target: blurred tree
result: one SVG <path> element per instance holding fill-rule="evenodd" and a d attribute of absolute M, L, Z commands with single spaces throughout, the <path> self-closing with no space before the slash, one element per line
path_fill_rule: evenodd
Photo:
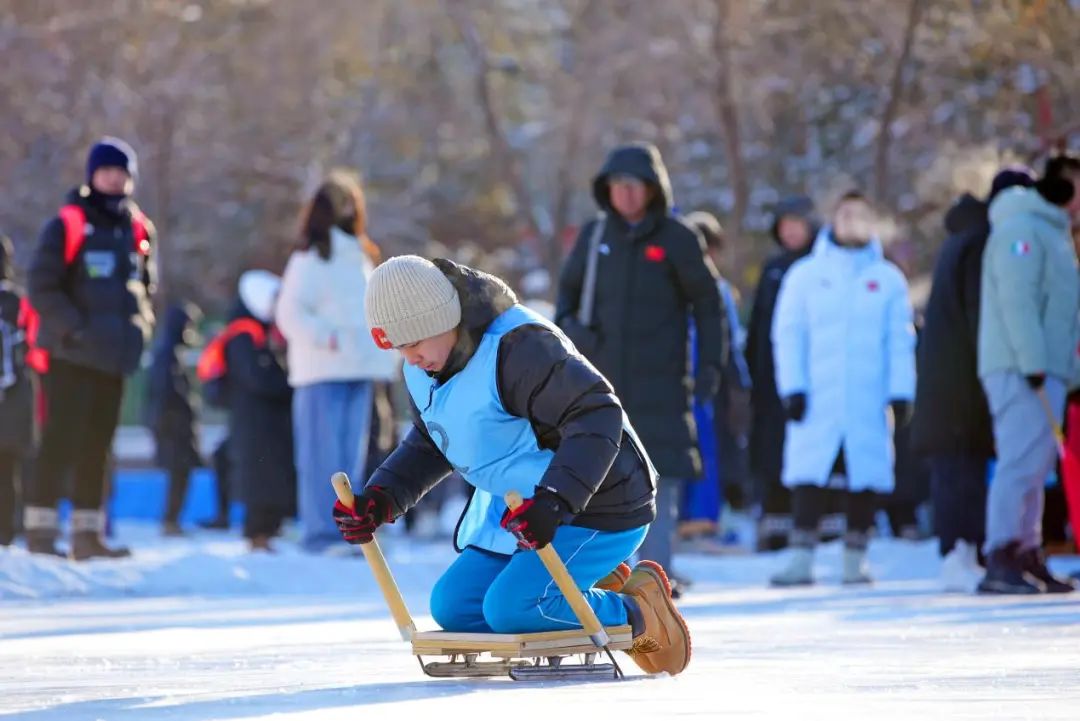
<path fill-rule="evenodd" d="M 298 209 L 324 173 L 339 164 L 360 170 L 366 182 L 372 237 L 390 252 L 448 253 L 515 277 L 532 266 L 555 272 L 576 229 L 595 211 L 589 181 L 612 145 L 637 138 L 656 142 L 670 167 L 678 208 L 714 210 L 737 238 L 733 280 L 744 284 L 771 245 L 764 237 L 771 205 L 783 194 L 807 191 L 822 201 L 851 184 L 877 195 L 892 217 L 883 230 L 897 237 L 892 251 L 915 273 L 927 270 L 942 234 L 941 214 L 958 191 L 985 192 L 989 174 L 1007 158 L 1031 161 L 1075 135 L 1080 121 L 1080 97 L 1072 90 L 1080 60 L 1080 4 L 1063 1 L 906 0 L 681 0 L 672 4 L 641 0 L 322 0 L 314 4 L 296 0 L 7 0 L 0 7 L 0 89 L 7 105 L 0 123 L 1 225 L 16 241 L 19 262 L 25 264 L 40 228 L 70 187 L 83 180 L 84 153 L 94 138 L 107 133 L 126 137 L 141 154 L 139 201 L 160 225 L 164 291 L 222 309 L 232 296 L 239 271 L 254 265 L 280 270 L 295 239 Z"/>

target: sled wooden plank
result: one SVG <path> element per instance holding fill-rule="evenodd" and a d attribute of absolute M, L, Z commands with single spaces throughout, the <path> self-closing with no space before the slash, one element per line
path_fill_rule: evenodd
<path fill-rule="evenodd" d="M 582 653 L 596 651 L 595 644 L 581 628 L 573 630 L 520 634 L 455 633 L 441 631 L 417 632 L 412 639 L 413 653 L 417 655 L 441 655 L 470 652 L 488 652 L 493 656 L 509 658 L 527 656 L 532 652 Z M 632 645 L 632 631 L 629 625 L 606 627 L 612 647 L 617 649 L 628 648 Z"/>

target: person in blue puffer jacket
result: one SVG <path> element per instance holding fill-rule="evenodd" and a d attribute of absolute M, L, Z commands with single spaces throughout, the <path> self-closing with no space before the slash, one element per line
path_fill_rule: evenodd
<path fill-rule="evenodd" d="M 483 633 L 525 633 L 577 628 L 578 620 L 532 550 L 552 544 L 603 625 L 630 624 L 634 635 L 633 660 L 647 672 L 681 673 L 690 660 L 690 633 L 673 603 L 664 568 L 646 559 L 616 582 L 606 576 L 639 548 L 656 514 L 656 472 L 608 380 L 583 357 L 557 325 L 521 305 L 506 284 L 495 277 L 440 259 L 433 262 L 414 256 L 398 256 L 376 268 L 368 282 L 364 308 L 376 346 L 400 351 L 415 423 L 400 445 L 373 474 L 351 509 L 337 501 L 333 518 L 349 543 L 370 542 L 376 527 L 400 517 L 454 470 L 471 486 L 471 497 L 454 537 L 460 555 L 435 584 L 430 603 L 433 618 L 447 631 Z M 511 489 L 522 494 L 526 501 L 511 512 L 502 499 Z"/>
<path fill-rule="evenodd" d="M 870 580 L 865 568 L 866 545 L 877 507 L 876 496 L 894 490 L 893 427 L 907 421 L 915 388 L 915 336 L 907 283 L 900 270 L 884 258 L 881 242 L 873 236 L 873 210 L 861 193 L 844 194 L 834 213 L 833 223 L 820 231 L 811 254 L 794 265 L 782 284 L 772 330 L 777 384 L 788 418 L 782 482 L 793 491 L 793 527 L 789 565 L 771 580 L 777 586 L 812 584 L 812 563 L 819 519 L 830 486 L 846 490 L 847 527 L 843 567 L 843 583 L 865 583 Z"/>

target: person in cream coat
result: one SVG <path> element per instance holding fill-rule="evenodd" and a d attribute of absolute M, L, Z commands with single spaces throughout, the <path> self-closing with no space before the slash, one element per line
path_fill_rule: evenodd
<path fill-rule="evenodd" d="M 374 383 L 395 379 L 399 364 L 378 349 L 366 328 L 364 300 L 368 279 L 380 260 L 378 247 L 367 237 L 364 199 L 358 179 L 345 173 L 334 173 L 320 186 L 304 211 L 300 247 L 291 257 L 285 269 L 277 310 L 278 325 L 288 341 L 289 383 L 294 388 L 293 417 L 298 488 L 297 511 L 302 530 L 302 545 L 313 552 L 325 549 L 338 538 L 336 526 L 325 510 L 335 497 L 328 480 L 335 471 L 345 471 L 358 476 L 365 468 L 373 403 Z"/>

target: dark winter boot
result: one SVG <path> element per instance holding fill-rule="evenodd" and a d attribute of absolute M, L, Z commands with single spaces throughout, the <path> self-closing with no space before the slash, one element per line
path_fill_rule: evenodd
<path fill-rule="evenodd" d="M 792 519 L 790 514 L 765 514 L 761 519 L 758 525 L 757 546 L 757 551 L 775 551 L 782 550 L 788 547 L 789 539 L 792 529 Z"/>
<path fill-rule="evenodd" d="M 183 529 L 177 521 L 164 521 L 162 528 L 162 535 L 168 538 L 181 538 L 186 536 L 186 535 Z"/>
<path fill-rule="evenodd" d="M 276 551 L 271 544 L 271 537 L 267 535 L 257 535 L 249 538 L 249 550 L 252 552 L 258 552 L 273 553 Z"/>
<path fill-rule="evenodd" d="M 58 536 L 58 514 L 55 508 L 28 506 L 24 510 L 24 524 L 27 548 L 30 553 L 62 557 L 64 555 L 55 547 Z"/>
<path fill-rule="evenodd" d="M 121 558 L 131 556 L 130 550 L 125 547 L 110 548 L 104 545 L 102 537 L 104 530 L 105 520 L 104 513 L 99 510 L 90 510 L 80 509 L 73 512 L 71 526 L 72 532 L 70 558 L 76 561 L 86 560 L 94 558 Z"/>
<path fill-rule="evenodd" d="M 1047 567 L 1044 552 L 1039 548 L 1031 548 L 1021 553 L 1019 559 L 1021 566 L 1027 574 L 1033 577 L 1044 585 L 1046 593 L 1068 593 L 1078 590 L 1073 579 L 1064 579 L 1054 576 Z"/>
<path fill-rule="evenodd" d="M 993 550 L 988 558 L 986 574 L 978 586 L 977 591 L 984 594 L 1007 594 L 1026 595 L 1043 593 L 1045 589 L 1043 583 L 1026 572 L 1019 556 L 1019 541 L 1012 541 Z"/>

